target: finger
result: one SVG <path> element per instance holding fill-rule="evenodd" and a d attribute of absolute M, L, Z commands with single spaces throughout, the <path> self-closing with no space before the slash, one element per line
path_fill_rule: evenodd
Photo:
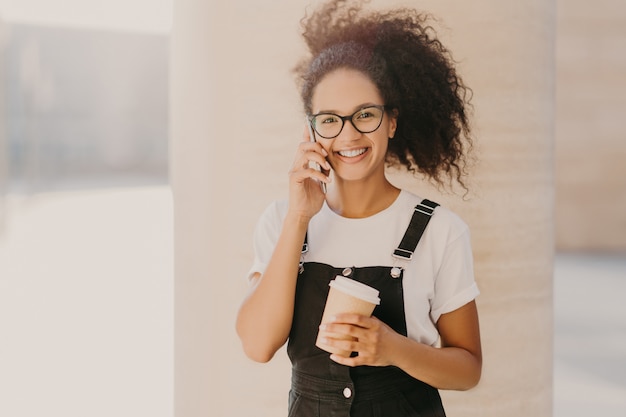
<path fill-rule="evenodd" d="M 331 352 L 339 350 L 342 351 L 351 352 L 358 351 L 360 347 L 358 340 L 351 338 L 346 339 L 344 335 L 336 334 L 325 333 L 321 334 L 318 340 L 318 346 L 325 348 L 329 348 L 327 350 Z"/>
<path fill-rule="evenodd" d="M 375 318 L 366 316 L 361 314 L 349 313 L 340 313 L 330 318 L 330 320 L 325 324 L 332 324 L 339 323 L 348 324 L 356 326 L 363 328 L 368 328 L 373 326 Z"/>
<path fill-rule="evenodd" d="M 302 134 L 303 140 L 311 142 L 317 142 L 316 132 L 314 130 L 311 126 L 308 120 L 306 120 L 305 123 Z"/>
<path fill-rule="evenodd" d="M 316 169 L 320 172 L 323 168 L 327 176 L 330 169 L 330 165 L 326 159 L 320 155 L 316 153 L 307 153 L 308 161 L 308 167 Z"/>
<path fill-rule="evenodd" d="M 324 148 L 319 142 L 315 142 L 304 140 L 299 143 L 299 149 L 314 150 L 318 151 L 323 154 L 327 155 L 327 153 Z"/>
<path fill-rule="evenodd" d="M 328 153 L 321 144 L 317 142 L 304 141 L 299 144 L 299 150 L 304 153 L 305 152 L 311 151 L 316 152 L 320 154 L 325 157 L 327 157 Z"/>
<path fill-rule="evenodd" d="M 330 359 L 339 364 L 350 367 L 354 367 L 364 365 L 366 364 L 364 360 L 360 356 L 352 357 L 346 357 L 336 354 L 331 354 Z"/>
<path fill-rule="evenodd" d="M 306 122 L 305 120 L 305 124 L 303 127 L 302 137 L 304 141 L 311 142 L 315 142 L 315 138 L 311 138 L 311 137 L 309 125 L 308 119 Z"/>
<path fill-rule="evenodd" d="M 372 332 L 368 329 L 349 324 L 334 324 L 330 325 L 326 325 L 320 326 L 320 334 L 324 336 L 330 336 L 327 338 L 337 341 L 336 343 L 340 343 L 343 345 L 336 347 L 346 348 L 350 348 L 354 350 L 358 347 L 355 343 L 368 341 L 372 339 L 371 335 L 368 333 Z M 346 338 L 354 344 L 350 346 L 344 346 Z"/>
<path fill-rule="evenodd" d="M 303 168 L 290 171 L 290 176 L 292 181 L 299 184 L 303 184 L 310 180 L 324 183 L 328 184 L 331 182 L 331 178 L 323 173 L 315 169 L 311 168 Z"/>
<path fill-rule="evenodd" d="M 321 169 L 319 165 L 319 161 L 313 157 L 309 158 L 310 157 L 303 156 L 301 159 L 294 161 L 293 165 L 289 172 L 291 174 L 301 171 L 306 172 L 309 168 L 316 171 L 321 172 L 326 176 L 329 175 Z"/>
<path fill-rule="evenodd" d="M 331 169 L 330 165 L 326 159 L 327 153 L 325 149 L 318 144 L 303 144 L 299 148 L 298 152 L 294 160 L 293 167 L 300 167 L 305 168 L 309 167 L 309 164 L 313 163 L 317 164 L 321 167 L 327 171 Z"/>
<path fill-rule="evenodd" d="M 310 152 L 301 156 L 298 160 L 294 161 L 291 171 L 293 173 L 300 171 L 305 171 L 311 169 L 316 171 L 322 173 L 325 178 L 328 178 L 330 173 L 330 166 L 328 162 L 320 155 L 314 152 Z"/>

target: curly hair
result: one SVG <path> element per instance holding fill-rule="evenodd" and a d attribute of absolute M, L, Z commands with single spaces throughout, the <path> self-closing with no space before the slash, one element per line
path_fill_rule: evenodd
<path fill-rule="evenodd" d="M 312 56 L 301 61 L 295 68 L 305 112 L 311 114 L 311 101 L 315 87 L 329 73 L 340 68 L 348 68 L 360 71 L 369 77 L 377 87 L 385 101 L 385 107 L 398 115 L 397 133 L 390 142 L 386 158 L 388 166 L 405 166 L 410 172 L 423 174 L 440 186 L 455 180 L 467 191 L 463 178 L 466 174 L 467 156 L 472 147 L 471 132 L 468 113 L 471 91 L 457 74 L 451 54 L 436 37 L 435 31 L 429 23 L 432 18 L 413 9 L 403 8 L 380 12 L 363 12 L 363 0 L 331 0 L 309 16 L 302 18 L 303 37 Z"/>

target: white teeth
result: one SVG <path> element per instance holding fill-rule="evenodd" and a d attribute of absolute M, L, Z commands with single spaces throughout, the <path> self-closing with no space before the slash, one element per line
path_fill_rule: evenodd
<path fill-rule="evenodd" d="M 365 148 L 360 148 L 362 149 L 349 150 L 345 151 L 341 151 L 337 152 L 342 156 L 347 157 L 355 157 L 360 155 L 366 152 L 366 150 Z"/>

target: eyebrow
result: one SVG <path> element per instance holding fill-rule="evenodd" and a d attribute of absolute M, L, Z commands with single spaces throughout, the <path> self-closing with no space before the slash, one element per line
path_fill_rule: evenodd
<path fill-rule="evenodd" d="M 364 108 L 381 105 L 382 104 L 378 104 L 371 102 L 365 102 L 367 103 L 360 104 L 354 107 L 353 108 L 352 114 L 357 111 Z M 329 113 L 332 114 L 340 115 L 340 112 L 337 110 L 321 110 L 315 113 L 316 114 L 325 114 Z"/>

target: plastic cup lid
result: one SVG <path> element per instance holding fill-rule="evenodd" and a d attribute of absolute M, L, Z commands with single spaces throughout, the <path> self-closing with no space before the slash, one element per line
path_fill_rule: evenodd
<path fill-rule="evenodd" d="M 329 285 L 334 288 L 348 294 L 376 305 L 380 305 L 379 291 L 365 284 L 343 276 L 336 276 L 335 279 L 330 282 Z"/>

